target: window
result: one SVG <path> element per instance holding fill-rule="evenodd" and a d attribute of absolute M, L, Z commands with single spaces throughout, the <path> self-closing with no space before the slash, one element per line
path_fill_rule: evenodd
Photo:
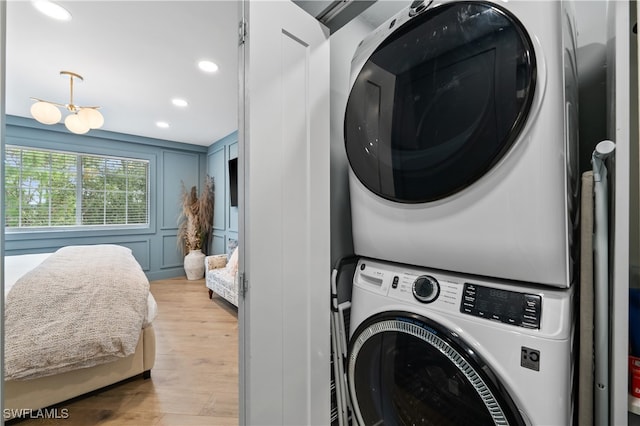
<path fill-rule="evenodd" d="M 63 226 L 147 225 L 149 221 L 148 194 L 149 161 L 143 160 L 81 154 L 39 149 L 26 148 L 7 145 L 5 157 L 5 207 L 6 227 L 12 228 L 58 227 Z"/>

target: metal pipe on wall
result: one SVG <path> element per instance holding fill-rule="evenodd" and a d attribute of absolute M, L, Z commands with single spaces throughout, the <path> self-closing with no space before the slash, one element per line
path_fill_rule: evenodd
<path fill-rule="evenodd" d="M 594 269 L 594 373 L 594 424 L 599 425 L 609 424 L 609 304 L 609 228 L 608 175 L 605 160 L 614 154 L 615 145 L 612 141 L 606 140 L 598 143 L 592 155 L 592 161 L 594 185 L 594 237 L 593 241 Z"/>

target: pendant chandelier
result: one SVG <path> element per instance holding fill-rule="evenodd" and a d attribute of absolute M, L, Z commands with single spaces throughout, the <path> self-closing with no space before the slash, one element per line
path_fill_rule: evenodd
<path fill-rule="evenodd" d="M 99 106 L 78 106 L 73 103 L 73 91 L 74 79 L 78 79 L 83 82 L 83 77 L 76 73 L 68 71 L 60 71 L 61 75 L 69 76 L 70 82 L 70 99 L 68 104 L 63 104 L 44 100 L 36 98 L 30 98 L 36 101 L 31 107 L 30 111 L 32 115 L 38 122 L 49 125 L 58 123 L 63 115 L 59 108 L 67 109 L 69 113 L 64 121 L 65 125 L 69 131 L 78 134 L 82 134 L 86 133 L 91 129 L 96 129 L 101 127 L 104 123 L 104 117 L 98 110 Z"/>

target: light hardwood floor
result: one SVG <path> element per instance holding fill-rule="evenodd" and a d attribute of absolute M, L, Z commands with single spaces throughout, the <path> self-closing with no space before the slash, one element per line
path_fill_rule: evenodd
<path fill-rule="evenodd" d="M 144 426 L 199 426 L 238 425 L 238 332 L 237 311 L 234 307 L 215 295 L 210 300 L 203 280 L 170 279 L 151 282 L 151 291 L 158 304 L 158 317 L 153 321 L 156 337 L 157 348 L 155 365 L 148 380 L 139 379 L 119 385 L 100 393 L 60 406 L 68 409 L 69 418 L 58 420 L 31 420 L 17 423 L 21 426 L 38 425 L 86 426 L 93 425 Z"/>

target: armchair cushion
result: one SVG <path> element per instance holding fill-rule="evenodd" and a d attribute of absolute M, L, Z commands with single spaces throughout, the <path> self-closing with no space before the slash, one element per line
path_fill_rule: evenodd
<path fill-rule="evenodd" d="M 238 305 L 238 295 L 237 274 L 231 271 L 235 268 L 237 271 L 237 259 L 234 266 L 230 265 L 230 261 L 227 263 L 227 255 L 214 255 L 205 257 L 205 271 L 206 285 L 208 289 L 217 294 L 236 306 Z"/>

